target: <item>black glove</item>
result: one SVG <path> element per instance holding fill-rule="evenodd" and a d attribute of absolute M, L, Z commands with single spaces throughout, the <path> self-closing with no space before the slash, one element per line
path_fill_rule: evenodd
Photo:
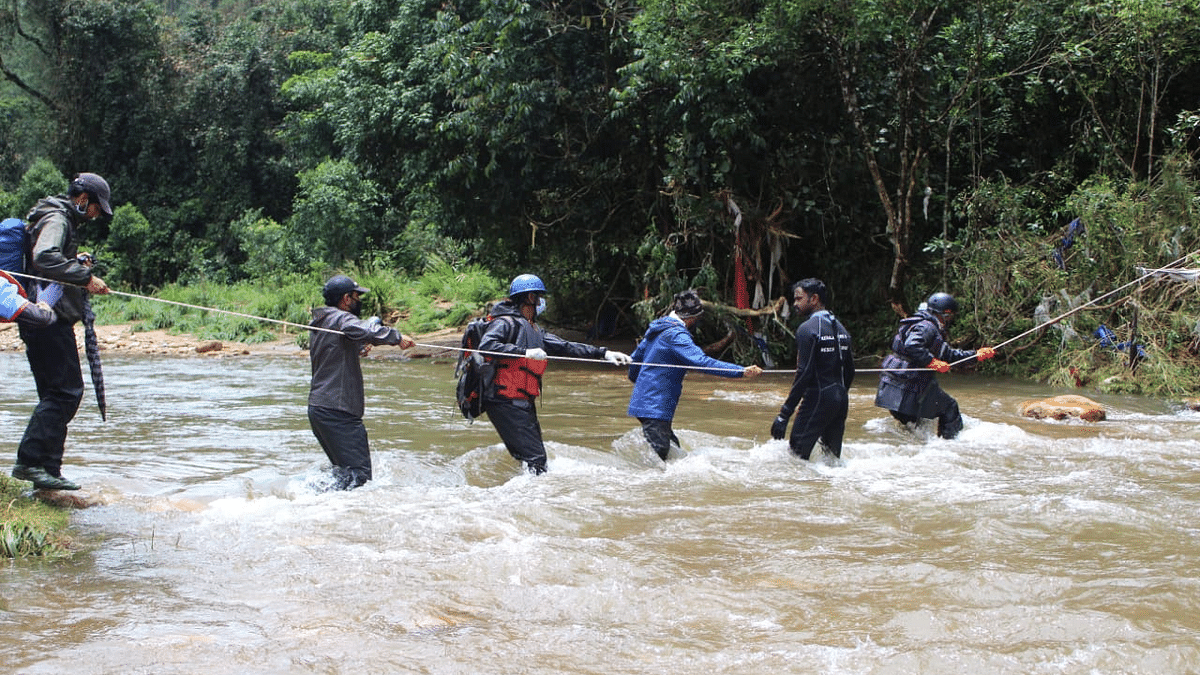
<path fill-rule="evenodd" d="M 788 418 L 781 414 L 775 418 L 775 419 L 771 427 L 771 435 L 774 440 L 782 440 L 785 436 L 788 422 Z"/>

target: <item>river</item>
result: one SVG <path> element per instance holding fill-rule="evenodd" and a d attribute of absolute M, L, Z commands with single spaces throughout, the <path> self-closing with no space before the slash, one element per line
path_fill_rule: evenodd
<path fill-rule="evenodd" d="M 451 363 L 367 358 L 368 418 L 377 479 L 352 493 L 320 493 L 324 459 L 304 417 L 309 365 L 303 357 L 169 358 L 110 355 L 105 360 L 109 412 L 102 423 L 89 387 L 69 440 L 64 473 L 103 504 L 72 514 L 78 553 L 69 562 L 7 561 L 0 582 L 0 640 L 8 672 L 27 674 L 519 673 L 531 674 L 1021 673 L 1200 673 L 1200 415 L 1153 399 L 1052 390 L 1036 384 L 953 374 L 940 377 L 968 417 L 964 433 L 952 442 L 902 430 L 872 404 L 875 376 L 863 373 L 854 389 L 842 465 L 799 461 L 767 432 L 791 379 L 782 373 L 748 381 L 690 375 L 675 427 L 688 453 L 664 465 L 641 443 L 636 421 L 624 415 L 630 386 L 612 366 L 551 364 L 540 411 L 551 458 L 546 476 L 521 475 L 485 419 L 469 426 L 454 409 Z M 23 354 L 0 353 L 0 421 L 12 456 L 35 396 Z M 1060 393 L 1081 393 L 1106 405 L 1110 420 L 1098 424 L 1033 421 L 1017 416 L 1020 401 Z"/>

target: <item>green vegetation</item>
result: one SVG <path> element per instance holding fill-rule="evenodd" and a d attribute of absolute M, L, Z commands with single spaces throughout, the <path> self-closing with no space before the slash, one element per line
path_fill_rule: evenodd
<path fill-rule="evenodd" d="M 68 522 L 68 511 L 29 496 L 27 483 L 15 480 L 5 476 L 0 476 L 0 545 L 0 556 L 13 558 L 31 556 L 62 557 L 69 553 L 70 540 L 64 535 Z"/>
<path fill-rule="evenodd" d="M 302 329 L 261 321 L 255 316 L 305 326 L 311 318 L 310 308 L 323 304 L 321 287 L 332 272 L 315 272 L 307 274 L 295 274 L 270 280 L 249 280 L 230 283 L 198 282 L 185 286 L 172 283 L 152 296 L 175 304 L 112 295 L 95 297 L 98 320 L 105 323 L 132 323 L 135 330 L 166 330 L 176 333 L 188 333 L 202 339 L 255 343 L 277 339 L 280 332 L 295 334 L 299 344 L 307 346 L 308 333 Z M 463 324 L 489 301 L 502 297 L 507 283 L 497 279 L 478 266 L 468 266 L 460 271 L 435 258 L 423 275 L 413 278 L 367 269 L 345 270 L 372 292 L 364 296 L 363 316 L 379 315 L 389 324 L 410 335 Z M 196 308 L 212 308 L 247 315 L 242 316 L 206 311 Z"/>
<path fill-rule="evenodd" d="M 205 3 L 188 0 L 13 0 L 0 13 L 0 215 L 20 215 L 40 196 L 63 187 L 67 171 L 95 170 L 112 183 L 116 214 L 79 233 L 115 288 L 290 320 L 303 319 L 319 279 L 331 269 L 360 269 L 382 316 L 393 310 L 411 333 L 460 322 L 496 291 L 480 291 L 524 271 L 543 275 L 555 295 L 553 320 L 631 334 L 680 287 L 697 286 L 714 301 L 779 297 L 796 278 L 821 276 L 836 293 L 832 307 L 854 333 L 860 355 L 883 352 L 898 318 L 934 290 L 954 292 L 970 313 L 956 329 L 963 344 L 999 343 L 1034 327 L 1039 305 L 1056 315 L 1051 298 L 1094 297 L 1138 277 L 1138 266 L 1161 266 L 1197 250 L 1200 122 L 1193 82 L 1200 81 L 1199 0 L 1016 0 L 1011 2 L 775 0 L 747 4 L 683 0 L 443 3 L 426 0 L 275 0 Z M 985 367 L 1013 374 L 1163 395 L 1195 392 L 1196 303 L 1182 287 L 1155 280 L 1071 319 L 1076 338 L 1053 329 L 1016 341 Z M 107 299 L 99 310 L 217 338 L 263 339 L 259 324 Z M 704 340 L 735 333 L 732 356 L 760 360 L 754 334 L 764 335 L 777 361 L 790 359 L 790 328 L 775 316 L 747 321 L 725 316 L 704 326 Z M 1148 352 L 1136 373 L 1088 337 L 1101 322 Z M 1075 217 L 1087 227 L 1060 267 L 1051 256 Z"/>

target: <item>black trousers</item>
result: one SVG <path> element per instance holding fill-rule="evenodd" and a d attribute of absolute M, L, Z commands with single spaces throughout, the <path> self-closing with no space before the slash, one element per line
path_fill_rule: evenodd
<path fill-rule="evenodd" d="M 891 410 L 892 417 L 905 424 L 917 422 L 922 418 L 937 418 L 937 435 L 948 440 L 955 438 L 962 429 L 964 425 L 960 410 L 956 400 L 939 387 L 936 382 L 931 384 L 924 394 L 921 403 L 921 412 L 920 416 L 906 414 Z"/>
<path fill-rule="evenodd" d="M 531 400 L 488 400 L 485 409 L 489 420 L 497 431 L 511 456 L 524 464 L 535 474 L 541 474 L 547 472 L 547 458 L 536 408 Z"/>
<path fill-rule="evenodd" d="M 848 396 L 844 388 L 836 387 L 829 387 L 823 390 L 814 389 L 806 391 L 797 410 L 789 441 L 790 450 L 802 459 L 808 460 L 817 441 L 821 440 L 834 456 L 840 457 L 848 409 Z"/>
<path fill-rule="evenodd" d="M 17 462 L 30 467 L 41 467 L 55 477 L 61 476 L 61 466 L 69 424 L 77 413 L 83 396 L 83 380 L 73 325 L 58 321 L 46 327 L 19 326 L 20 335 L 25 344 L 27 358 L 35 381 L 39 399 L 18 447 Z"/>
<path fill-rule="evenodd" d="M 308 417 L 314 434 L 333 466 L 334 489 L 347 490 L 361 486 L 372 479 L 372 467 L 367 432 L 362 419 L 344 411 L 318 406 L 308 406 Z"/>
<path fill-rule="evenodd" d="M 666 461 L 672 444 L 676 447 L 680 446 L 679 440 L 673 432 L 671 420 L 664 420 L 638 417 L 642 427 L 643 435 L 652 448 L 662 460 Z"/>

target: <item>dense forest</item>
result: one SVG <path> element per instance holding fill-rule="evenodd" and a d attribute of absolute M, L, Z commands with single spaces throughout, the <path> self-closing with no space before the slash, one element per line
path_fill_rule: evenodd
<path fill-rule="evenodd" d="M 280 279 L 350 268 L 414 279 L 429 266 L 482 266 L 501 279 L 532 270 L 551 284 L 557 321 L 631 332 L 673 292 L 691 286 L 729 307 L 767 307 L 797 278 L 820 276 L 834 289 L 833 305 L 867 353 L 884 348 L 898 317 L 935 289 L 955 293 L 967 311 L 954 332 L 966 343 L 998 343 L 1143 274 L 1198 250 L 1196 153 L 1200 148 L 1200 0 L 939 1 L 935 0 L 563 0 L 243 0 L 4 0 L 0 19 L 0 208 L 16 216 L 79 170 L 101 173 L 112 184 L 115 216 L 82 234 L 106 262 L 109 282 L 145 292 L 172 284 Z M 1128 371 L 1129 362 L 1087 338 L 1100 322 L 1149 352 L 1138 373 L 1107 377 L 1129 389 L 1178 393 L 1195 390 L 1198 304 L 1191 284 L 1155 275 L 1122 296 L 1012 345 L 995 367 L 1061 381 Z M 768 313 L 725 321 L 749 359 L 756 332 L 786 358 L 787 318 Z"/>

